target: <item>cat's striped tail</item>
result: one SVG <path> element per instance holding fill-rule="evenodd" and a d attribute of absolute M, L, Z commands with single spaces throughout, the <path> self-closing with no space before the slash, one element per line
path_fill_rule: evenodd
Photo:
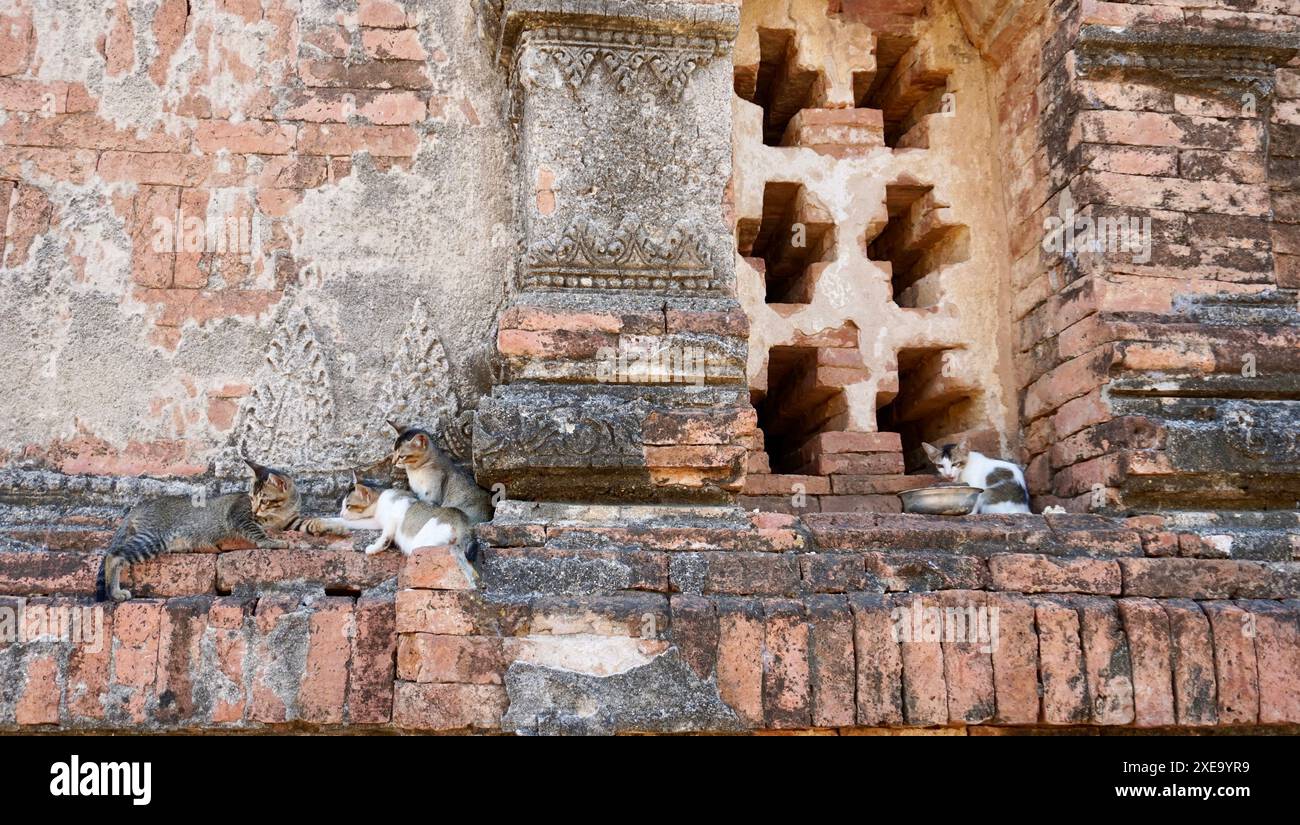
<path fill-rule="evenodd" d="M 96 601 L 107 601 L 106 580 L 105 582 L 107 561 L 108 556 L 115 554 L 127 534 L 130 520 L 130 508 L 123 512 L 121 523 L 111 539 L 101 559 L 96 581 Z"/>
<path fill-rule="evenodd" d="M 133 535 L 119 545 L 115 542 L 102 558 L 97 577 L 96 594 L 96 601 L 105 601 L 108 597 L 107 587 L 108 563 L 110 558 L 116 558 L 127 565 L 154 558 L 166 550 L 166 539 L 159 534 L 148 532 L 141 532 Z"/>
<path fill-rule="evenodd" d="M 101 556 L 101 563 L 98 569 L 95 598 L 97 602 L 102 602 L 107 600 L 106 573 L 107 561 L 112 552 L 108 552 Z"/>

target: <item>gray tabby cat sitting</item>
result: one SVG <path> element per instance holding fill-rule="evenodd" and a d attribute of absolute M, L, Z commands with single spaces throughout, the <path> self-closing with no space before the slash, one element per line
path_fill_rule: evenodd
<path fill-rule="evenodd" d="M 490 521 L 494 512 L 490 494 L 477 485 L 472 476 L 460 467 L 434 443 L 434 437 L 427 431 L 388 421 L 398 434 L 393 449 L 393 464 L 405 470 L 412 493 L 422 502 L 438 507 L 453 508 L 464 514 L 471 530 L 474 525 Z M 476 548 L 471 545 L 466 557 L 473 561 Z"/>

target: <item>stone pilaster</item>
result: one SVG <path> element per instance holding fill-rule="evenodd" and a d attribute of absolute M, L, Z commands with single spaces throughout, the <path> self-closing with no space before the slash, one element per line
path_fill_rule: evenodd
<path fill-rule="evenodd" d="M 505 4 L 499 58 L 508 73 L 517 132 L 520 256 L 512 300 L 500 317 L 497 345 L 503 374 L 492 394 L 481 401 L 475 421 L 474 448 L 477 479 L 486 486 L 503 483 L 509 498 L 670 502 L 727 500 L 743 483 L 746 449 L 755 426 L 745 381 L 746 321 L 734 297 L 734 245 L 723 215 L 723 195 L 730 173 L 731 48 L 738 16 L 731 6 L 678 3 L 518 0 Z"/>

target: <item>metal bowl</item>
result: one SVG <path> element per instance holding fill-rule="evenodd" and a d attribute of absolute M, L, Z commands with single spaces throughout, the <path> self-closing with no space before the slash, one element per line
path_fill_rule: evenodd
<path fill-rule="evenodd" d="M 909 513 L 936 515 L 968 515 L 975 506 L 982 489 L 963 485 L 948 485 L 914 489 L 897 493 L 902 502 L 904 512 Z"/>

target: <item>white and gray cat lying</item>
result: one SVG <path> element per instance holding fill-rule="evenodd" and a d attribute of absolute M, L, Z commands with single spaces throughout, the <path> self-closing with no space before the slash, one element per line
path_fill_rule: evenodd
<path fill-rule="evenodd" d="M 1030 513 L 1029 496 L 1023 474 L 1020 468 L 1011 462 L 990 458 L 976 451 L 970 451 L 965 444 L 947 444 L 940 448 L 924 442 L 923 448 L 944 479 L 983 489 L 971 514 L 995 514 Z"/>
<path fill-rule="evenodd" d="M 452 555 L 471 584 L 478 579 L 465 555 L 473 537 L 472 527 L 464 513 L 455 508 L 433 506 L 421 501 L 408 491 L 395 489 L 378 490 L 362 483 L 354 477 L 354 485 L 342 502 L 340 518 L 354 529 L 380 529 L 380 536 L 365 548 L 366 555 L 374 555 L 394 544 L 407 557 L 417 548 L 454 545 Z"/>
<path fill-rule="evenodd" d="M 365 554 L 371 555 L 381 552 L 394 543 L 405 556 L 420 547 L 448 545 L 457 545 L 462 551 L 472 534 L 468 520 L 464 513 L 455 508 L 433 506 L 419 500 L 409 491 L 396 489 L 378 490 L 362 483 L 354 477 L 353 489 L 343 499 L 340 516 L 352 529 L 381 530 L 381 535 L 365 548 Z"/>

